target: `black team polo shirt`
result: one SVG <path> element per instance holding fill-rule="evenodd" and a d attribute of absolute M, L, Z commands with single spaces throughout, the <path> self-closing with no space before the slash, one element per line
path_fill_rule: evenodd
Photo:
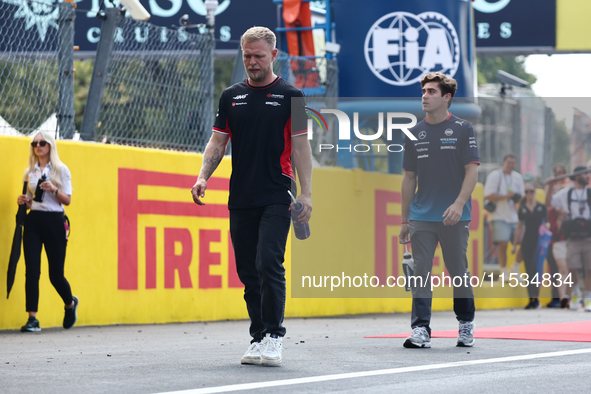
<path fill-rule="evenodd" d="M 226 89 L 221 96 L 213 131 L 231 136 L 232 172 L 230 180 L 229 209 L 255 208 L 271 204 L 290 204 L 290 198 L 287 191 L 291 189 L 291 184 L 294 179 L 291 162 L 292 146 L 291 137 L 306 138 L 307 131 L 307 118 L 302 91 L 278 76 L 271 84 L 261 87 L 252 86 L 245 80 Z M 302 104 L 295 106 L 298 113 L 292 117 L 292 98 L 300 98 L 295 101 Z"/>

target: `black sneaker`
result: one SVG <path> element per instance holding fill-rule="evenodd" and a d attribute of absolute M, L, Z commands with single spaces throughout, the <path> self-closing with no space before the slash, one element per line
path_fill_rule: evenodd
<path fill-rule="evenodd" d="M 72 327 L 76 322 L 77 318 L 77 314 L 76 312 L 79 302 L 78 298 L 75 296 L 73 296 L 74 306 L 69 308 L 65 306 L 65 314 L 63 322 L 63 328 L 68 329 Z"/>
<path fill-rule="evenodd" d="M 562 298 L 560 301 L 560 309 L 569 308 L 569 298 Z"/>
<path fill-rule="evenodd" d="M 21 332 L 37 332 L 41 331 L 40 325 L 38 320 L 34 316 L 30 316 L 28 319 L 27 323 L 23 326 L 21 328 Z"/>
<path fill-rule="evenodd" d="M 539 300 L 536 298 L 531 298 L 529 304 L 524 308 L 527 309 L 538 309 L 540 306 Z"/>
<path fill-rule="evenodd" d="M 559 308 L 561 307 L 561 303 L 559 298 L 554 298 L 545 306 L 548 308 Z"/>

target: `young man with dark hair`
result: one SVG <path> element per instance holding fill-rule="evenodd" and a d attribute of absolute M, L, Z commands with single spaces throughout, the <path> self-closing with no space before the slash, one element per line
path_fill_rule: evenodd
<path fill-rule="evenodd" d="M 441 246 L 445 265 L 451 277 L 471 277 L 468 268 L 467 251 L 471 213 L 471 194 L 477 182 L 477 172 L 480 162 L 476 140 L 470 123 L 451 114 L 448 110 L 457 88 L 456 80 L 441 73 L 430 73 L 421 80 L 423 109 L 427 117 L 410 130 L 416 141 L 406 137 L 403 164 L 405 171 L 402 182 L 401 198 L 402 222 L 399 237 L 401 243 L 411 243 L 415 264 L 414 275 L 422 278 L 422 283 L 412 289 L 413 298 L 411 322 L 412 335 L 403 342 L 406 348 L 431 348 L 430 329 L 432 295 L 430 281 L 434 255 L 438 242 Z M 459 333 L 456 346 L 467 347 L 474 346 L 474 321 L 475 308 L 473 291 L 469 281 L 463 280 L 462 285 L 454 288 L 454 311 L 459 322 Z"/>
<path fill-rule="evenodd" d="M 192 191 L 194 202 L 201 206 L 208 180 L 222 160 L 228 141 L 232 139 L 232 172 L 229 191 L 230 229 L 238 276 L 245 287 L 244 297 L 251 322 L 250 333 L 253 339 L 241 360 L 242 364 L 279 365 L 282 361 L 282 338 L 286 332 L 283 322 L 286 297 L 285 269 L 283 265 L 286 243 L 291 221 L 289 191 L 295 179 L 291 164 L 291 157 L 297 170 L 301 191 L 296 200 L 305 206 L 298 218 L 301 223 L 307 223 L 311 216 L 311 185 L 312 167 L 311 150 L 307 137 L 306 117 L 303 92 L 273 73 L 272 65 L 277 55 L 275 34 L 266 27 L 253 27 L 245 32 L 241 39 L 244 67 L 249 78 L 226 89 L 221 96 L 212 136 L 205 149 L 202 168 Z M 303 104 L 295 106 L 297 113 L 292 113 L 292 97 Z"/>

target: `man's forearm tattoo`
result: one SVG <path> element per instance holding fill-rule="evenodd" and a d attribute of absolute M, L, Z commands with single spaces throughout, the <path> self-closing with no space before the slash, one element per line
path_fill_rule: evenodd
<path fill-rule="evenodd" d="M 202 176 L 206 179 L 209 179 L 221 161 L 223 157 L 223 152 L 220 152 L 220 148 L 215 148 L 211 154 L 205 156 L 201 172 Z"/>

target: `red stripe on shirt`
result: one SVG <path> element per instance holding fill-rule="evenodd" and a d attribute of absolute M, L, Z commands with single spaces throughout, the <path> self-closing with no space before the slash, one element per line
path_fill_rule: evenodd
<path fill-rule="evenodd" d="M 275 81 L 268 85 L 261 87 L 257 87 L 250 85 L 248 79 L 245 80 L 248 87 L 255 90 L 259 90 L 266 89 L 271 87 L 278 82 L 281 78 L 282 77 L 277 77 Z"/>
<path fill-rule="evenodd" d="M 449 120 L 451 118 L 452 114 L 451 112 L 448 112 L 449 114 L 445 120 Z M 428 123 L 427 117 L 425 117 L 425 122 Z"/>
<path fill-rule="evenodd" d="M 302 130 L 297 132 L 292 132 L 292 137 L 302 135 L 307 134 L 308 131 L 306 130 Z"/>
<path fill-rule="evenodd" d="M 226 120 L 226 125 L 225 129 L 222 129 L 214 126 L 212 130 L 223 134 L 231 134 L 231 131 L 229 127 L 228 120 Z"/>
<path fill-rule="evenodd" d="M 280 161 L 282 170 L 282 174 L 286 175 L 293 179 L 294 179 L 294 176 L 291 163 L 292 146 L 291 139 L 292 135 L 291 134 L 291 115 L 284 128 L 284 139 L 285 141 L 284 150 L 281 155 Z"/>

